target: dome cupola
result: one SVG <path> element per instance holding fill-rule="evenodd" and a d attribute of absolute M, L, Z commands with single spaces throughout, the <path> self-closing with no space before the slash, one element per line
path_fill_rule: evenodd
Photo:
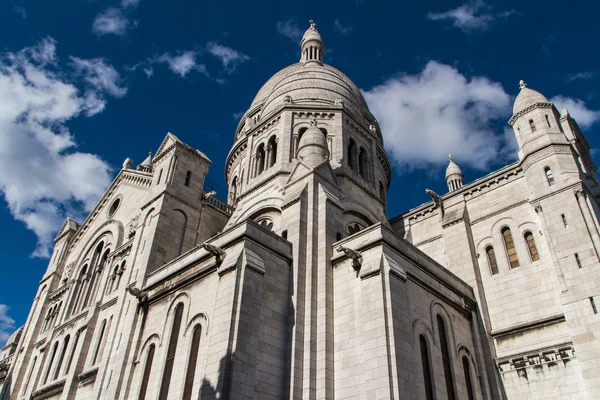
<path fill-rule="evenodd" d="M 303 133 L 299 141 L 298 148 L 298 158 L 307 165 L 311 167 L 314 167 L 320 164 L 324 161 L 329 158 L 329 152 L 325 135 L 317 126 L 317 120 L 314 118 L 311 122 L 311 126 Z"/>
<path fill-rule="evenodd" d="M 537 91 L 532 89 L 528 88 L 526 83 L 522 79 L 519 83 L 520 91 L 515 100 L 513 107 L 513 113 L 514 115 L 533 105 L 540 103 L 549 103 L 549 100 L 543 95 Z"/>
<path fill-rule="evenodd" d="M 304 64 L 311 62 L 316 62 L 322 64 L 324 59 L 325 47 L 324 43 L 313 20 L 310 20 L 310 26 L 304 34 L 300 43 L 301 49 L 301 56 L 300 63 Z"/>
<path fill-rule="evenodd" d="M 459 166 L 455 163 L 451 154 L 448 156 L 449 160 L 449 164 L 446 170 L 445 178 L 448 185 L 449 191 L 451 192 L 458 189 L 464 185 L 464 176 Z"/>

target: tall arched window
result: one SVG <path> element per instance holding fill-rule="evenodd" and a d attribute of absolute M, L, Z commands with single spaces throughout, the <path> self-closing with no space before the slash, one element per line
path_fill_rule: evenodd
<path fill-rule="evenodd" d="M 76 282 L 72 299 L 71 314 L 75 314 L 77 311 L 83 287 L 84 286 L 87 274 L 87 270 L 88 266 L 84 265 L 79 274 Z"/>
<path fill-rule="evenodd" d="M 43 384 L 46 384 L 50 375 L 51 370 L 59 343 L 56 341 L 52 348 L 50 355 L 48 364 L 46 372 L 43 380 Z"/>
<path fill-rule="evenodd" d="M 65 374 L 68 374 L 73 359 L 76 351 L 81 334 L 81 331 L 78 331 L 76 334 L 75 340 L 71 351 L 65 368 Z"/>
<path fill-rule="evenodd" d="M 264 144 L 260 144 L 258 148 L 257 149 L 255 163 L 256 161 L 256 171 L 255 176 L 259 175 L 264 171 L 265 167 L 265 148 Z"/>
<path fill-rule="evenodd" d="M 235 206 L 237 198 L 238 184 L 238 180 L 237 176 L 235 176 L 232 181 L 230 193 L 230 204 L 233 206 Z"/>
<path fill-rule="evenodd" d="M 149 347 L 143 374 L 138 400 L 145 400 L 148 385 L 154 356 L 155 350 L 155 345 L 151 344 Z"/>
<path fill-rule="evenodd" d="M 276 163 L 277 153 L 277 141 L 275 136 L 272 136 L 269 140 L 268 144 L 269 154 L 269 162 L 268 166 L 271 167 Z"/>
<path fill-rule="evenodd" d="M 98 360 L 99 362 L 99 357 L 101 348 L 102 346 L 104 335 L 105 334 L 107 319 L 103 320 L 101 324 L 100 331 L 93 356 L 91 365 L 95 365 Z"/>
<path fill-rule="evenodd" d="M 425 391 L 426 396 L 426 400 L 434 400 L 433 393 L 433 385 L 429 354 L 429 350 L 427 342 L 423 335 L 419 335 L 421 358 Z"/>
<path fill-rule="evenodd" d="M 183 304 L 179 303 L 175 309 L 172 328 L 169 343 L 167 350 L 167 355 L 158 398 L 160 400 L 166 400 L 168 396 L 171 377 L 173 369 L 175 357 L 183 313 Z"/>
<path fill-rule="evenodd" d="M 529 231 L 524 234 L 524 238 L 527 244 L 531 261 L 534 262 L 539 260 L 539 256 L 535 242 L 534 236 L 533 236 L 532 232 Z"/>
<path fill-rule="evenodd" d="M 510 229 L 511 228 L 505 227 L 501 231 L 505 247 L 509 261 L 511 269 L 516 268 L 520 266 L 516 250 Z"/>
<path fill-rule="evenodd" d="M 463 370 L 465 378 L 466 388 L 467 390 L 468 400 L 475 400 L 474 390 L 471 376 L 469 360 L 466 356 L 462 357 Z"/>
<path fill-rule="evenodd" d="M 189 400 L 191 399 L 198 356 L 199 347 L 202 329 L 201 324 L 195 324 L 193 331 L 192 340 L 188 362 L 186 376 L 185 378 L 184 391 L 182 399 L 185 400 Z"/>
<path fill-rule="evenodd" d="M 358 161 L 359 167 L 359 173 L 363 178 L 368 180 L 368 168 L 367 153 L 366 151 L 362 146 L 359 151 Z"/>
<path fill-rule="evenodd" d="M 447 394 L 449 400 L 455 400 L 455 396 L 454 381 L 452 371 L 451 362 L 450 348 L 444 321 L 440 315 L 437 315 L 437 319 L 438 331 L 440 341 L 440 345 L 442 353 L 442 357 L 444 372 Z"/>
<path fill-rule="evenodd" d="M 544 169 L 548 184 L 550 186 L 554 185 L 555 182 L 552 171 L 551 171 L 550 167 L 546 166 Z"/>
<path fill-rule="evenodd" d="M 352 170 L 356 170 L 356 145 L 353 139 L 349 139 L 347 150 L 348 161 L 348 165 Z"/>
<path fill-rule="evenodd" d="M 173 229 L 180 232 L 177 238 L 177 245 L 178 253 L 175 255 L 177 256 L 181 255 L 183 250 L 185 235 L 187 227 L 187 217 L 183 211 L 179 210 L 174 210 L 173 216 L 174 224 Z"/>
<path fill-rule="evenodd" d="M 24 396 L 27 392 L 30 381 L 37 362 L 37 356 L 35 356 L 33 360 L 23 387 L 22 393 L 20 393 Z"/>
<path fill-rule="evenodd" d="M 55 372 L 53 378 L 54 380 L 58 378 L 60 375 L 60 371 L 62 367 L 62 363 L 63 363 L 67 348 L 69 343 L 70 337 L 70 335 L 67 335 L 64 340 L 60 355 L 58 359 L 57 365 L 55 369 Z"/>
<path fill-rule="evenodd" d="M 186 173 L 184 185 L 187 186 L 189 186 L 191 178 L 191 171 L 188 170 Z"/>
<path fill-rule="evenodd" d="M 529 124 L 532 132 L 536 132 L 536 127 L 534 122 L 531 118 L 531 120 L 529 120 Z"/>
<path fill-rule="evenodd" d="M 381 200 L 385 200 L 385 189 L 383 184 L 380 180 L 379 185 L 379 192 L 380 198 Z"/>
<path fill-rule="evenodd" d="M 498 274 L 499 271 L 495 254 L 494 249 L 492 246 L 487 246 L 485 250 L 487 256 L 488 262 L 492 275 Z"/>

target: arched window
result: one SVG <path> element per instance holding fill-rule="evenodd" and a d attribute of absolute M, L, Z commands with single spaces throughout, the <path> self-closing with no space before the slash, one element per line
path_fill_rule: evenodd
<path fill-rule="evenodd" d="M 46 372 L 43 380 L 43 384 L 46 384 L 48 380 L 51 370 L 59 343 L 56 341 L 52 348 Z"/>
<path fill-rule="evenodd" d="M 115 277 L 113 281 L 112 288 L 111 290 L 113 291 L 117 290 L 120 284 L 120 281 L 126 267 L 126 261 L 123 261 L 120 267 L 117 267 L 116 271 L 115 272 Z"/>
<path fill-rule="evenodd" d="M 235 206 L 237 200 L 238 184 L 238 180 L 237 176 L 235 176 L 232 181 L 230 193 L 230 204 L 233 206 Z"/>
<path fill-rule="evenodd" d="M 516 250 L 510 229 L 509 227 L 504 227 L 501 231 L 503 238 L 505 247 L 509 261 L 511 269 L 516 268 L 520 266 Z"/>
<path fill-rule="evenodd" d="M 380 180 L 379 185 L 379 191 L 380 199 L 385 201 L 385 189 L 383 184 Z"/>
<path fill-rule="evenodd" d="M 191 171 L 187 171 L 186 174 L 184 185 L 187 186 L 189 186 L 191 177 Z"/>
<path fill-rule="evenodd" d="M 548 115 L 546 114 L 545 116 L 548 127 L 552 127 L 551 126 L 550 120 Z"/>
<path fill-rule="evenodd" d="M 173 229 L 180 232 L 177 238 L 177 245 L 178 253 L 174 256 L 178 256 L 182 254 L 184 243 L 185 235 L 187 227 L 187 216 L 180 210 L 174 210 L 173 216 L 174 224 Z"/>
<path fill-rule="evenodd" d="M 151 344 L 149 347 L 148 352 L 146 359 L 146 363 L 144 368 L 140 391 L 138 398 L 138 400 L 145 400 L 148 385 L 154 356 L 155 350 L 155 345 Z"/>
<path fill-rule="evenodd" d="M 499 272 L 496 258 L 494 250 L 495 249 L 491 246 L 487 246 L 485 250 L 487 256 L 488 262 L 492 275 L 496 275 Z"/>
<path fill-rule="evenodd" d="M 367 153 L 366 151 L 362 146 L 359 151 L 358 161 L 359 165 L 359 173 L 363 178 L 368 180 L 368 168 Z"/>
<path fill-rule="evenodd" d="M 268 166 L 271 167 L 276 163 L 277 153 L 277 141 L 275 136 L 272 136 L 269 140 L 268 144 L 269 154 L 269 161 Z"/>
<path fill-rule="evenodd" d="M 168 396 L 171 377 L 173 369 L 175 357 L 183 313 L 183 304 L 179 303 L 175 309 L 172 328 L 169 343 L 167 350 L 167 354 L 158 400 L 166 400 Z"/>
<path fill-rule="evenodd" d="M 24 396 L 27 392 L 30 381 L 37 362 L 37 356 L 35 356 L 33 360 L 23 387 L 22 395 Z"/>
<path fill-rule="evenodd" d="M 527 231 L 524 235 L 524 238 L 527 244 L 531 261 L 534 262 L 539 260 L 539 256 L 535 242 L 534 236 L 533 236 L 532 232 Z"/>
<path fill-rule="evenodd" d="M 106 328 L 106 323 L 108 322 L 105 320 L 107 319 L 103 320 L 101 324 L 99 336 L 96 344 L 95 349 L 93 356 L 91 365 L 95 365 L 98 360 L 99 362 L 99 358 L 101 347 L 102 347 L 103 339 Z"/>
<path fill-rule="evenodd" d="M 78 278 L 74 286 L 74 291 L 72 299 L 71 314 L 76 314 L 78 306 L 81 295 L 82 289 L 85 283 L 88 265 L 84 265 L 80 271 Z"/>
<path fill-rule="evenodd" d="M 554 185 L 555 181 L 553 177 L 553 174 L 550 168 L 551 167 L 546 166 L 544 169 L 546 176 L 549 187 L 550 186 Z"/>
<path fill-rule="evenodd" d="M 349 225 L 347 229 L 349 234 L 351 235 L 358 232 L 363 229 L 365 228 L 358 223 L 354 222 Z"/>
<path fill-rule="evenodd" d="M 447 336 L 447 332 L 445 326 L 443 318 L 439 315 L 437 315 L 437 319 L 438 331 L 440 341 L 440 345 L 442 353 L 442 357 L 444 372 L 448 400 L 455 400 L 455 396 L 454 381 L 452 371 L 451 362 L 450 348 Z"/>
<path fill-rule="evenodd" d="M 182 400 L 189 400 L 191 399 L 198 356 L 199 347 L 202 329 L 201 324 L 195 324 L 193 331 L 192 340 L 185 379 L 184 390 Z"/>
<path fill-rule="evenodd" d="M 531 118 L 531 120 L 529 120 L 530 127 L 532 132 L 536 132 L 536 127 L 534 122 Z"/>
<path fill-rule="evenodd" d="M 347 151 L 348 159 L 348 165 L 352 170 L 356 170 L 356 145 L 354 141 L 355 140 L 350 139 L 348 145 Z"/>
<path fill-rule="evenodd" d="M 470 366 L 468 358 L 465 356 L 462 357 L 463 370 L 465 378 L 466 388 L 467 390 L 468 400 L 475 400 L 474 390 L 472 381 L 471 377 Z"/>
<path fill-rule="evenodd" d="M 62 363 L 63 363 L 67 348 L 70 339 L 70 335 L 67 335 L 64 340 L 60 355 L 58 359 L 57 365 L 55 369 L 55 372 L 53 378 L 54 380 L 58 378 L 60 375 L 60 371 L 62 367 Z"/>
<path fill-rule="evenodd" d="M 76 351 L 81 334 L 81 331 L 78 331 L 76 334 L 75 340 L 71 351 L 65 368 L 65 374 L 68 374 L 73 359 Z"/>
<path fill-rule="evenodd" d="M 425 391 L 426 396 L 426 400 L 434 400 L 433 393 L 433 385 L 429 354 L 429 350 L 427 342 L 423 335 L 419 335 L 421 358 Z"/>
<path fill-rule="evenodd" d="M 264 171 L 265 167 L 265 148 L 264 144 L 260 144 L 258 148 L 257 149 L 255 163 L 256 161 L 256 171 L 255 176 L 259 175 Z"/>

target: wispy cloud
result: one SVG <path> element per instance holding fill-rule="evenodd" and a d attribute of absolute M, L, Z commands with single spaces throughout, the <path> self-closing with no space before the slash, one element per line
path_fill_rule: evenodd
<path fill-rule="evenodd" d="M 122 0 L 121 3 L 121 4 L 123 8 L 134 7 L 138 6 L 140 0 Z"/>
<path fill-rule="evenodd" d="M 223 46 L 217 43 L 213 42 L 209 42 L 207 45 L 207 49 L 209 53 L 218 58 L 221 62 L 224 68 L 227 73 L 231 73 L 242 63 L 250 59 L 247 55 L 244 54 L 239 51 L 229 47 Z"/>
<path fill-rule="evenodd" d="M 340 19 L 336 19 L 334 22 L 334 29 L 339 33 L 345 36 L 349 35 L 353 30 L 354 28 L 350 25 L 343 25 L 340 21 Z"/>
<path fill-rule="evenodd" d="M 303 32 L 298 26 L 293 18 L 291 18 L 285 21 L 278 21 L 276 24 L 276 29 L 278 33 L 294 41 L 295 42 L 299 42 L 302 37 Z"/>
<path fill-rule="evenodd" d="M 81 69 L 73 74 L 59 62 L 56 56 L 56 42 L 48 37 L 33 47 L 26 48 L 16 53 L 6 53 L 0 56 L 0 192 L 3 196 L 13 217 L 24 224 L 37 235 L 38 242 L 33 256 L 48 257 L 54 234 L 68 215 L 77 218 L 84 216 L 95 204 L 110 182 L 112 173 L 109 165 L 95 154 L 76 152 L 77 144 L 67 125 L 68 121 L 81 115 L 93 115 L 103 110 L 106 103 L 106 95 L 123 95 L 125 89 L 117 84 L 120 78 L 112 73 L 113 69 L 105 61 L 72 59 Z"/>
<path fill-rule="evenodd" d="M 15 6 L 13 9 L 14 11 L 20 15 L 23 19 L 27 19 L 27 14 L 25 8 L 21 6 Z"/>
<path fill-rule="evenodd" d="M 505 19 L 514 14 L 514 10 L 496 12 L 493 7 L 480 0 L 474 0 L 466 3 L 454 9 L 443 12 L 432 12 L 427 15 L 427 18 L 433 21 L 446 21 L 451 23 L 453 27 L 460 29 L 466 33 L 471 33 L 477 31 L 484 31 L 490 28 L 494 22 Z"/>
<path fill-rule="evenodd" d="M 164 62 L 168 64 L 170 70 L 183 78 L 190 72 L 195 71 L 208 75 L 205 65 L 196 61 L 197 55 L 196 51 L 190 50 L 176 55 L 172 55 L 168 53 L 162 55 L 157 58 L 157 62 Z"/>
<path fill-rule="evenodd" d="M 562 110 L 567 109 L 573 118 L 577 121 L 581 128 L 587 128 L 600 121 L 600 110 L 593 110 L 589 108 L 583 100 L 570 98 L 565 96 L 560 95 L 551 98 L 550 101 L 554 103 L 558 110 L 562 112 Z"/>
<path fill-rule="evenodd" d="M 507 119 L 511 110 L 511 98 L 504 90 L 500 84 L 483 77 L 476 77 L 469 79 L 451 66 L 432 61 L 427 64 L 421 73 L 414 75 L 404 74 L 393 78 L 365 92 L 365 97 L 372 111 L 380 123 L 384 136 L 386 147 L 396 165 L 406 168 L 426 168 L 432 165 L 446 165 L 448 153 L 452 153 L 464 165 L 484 169 L 506 156 L 504 150 L 510 137 L 504 132 L 496 131 L 496 127 L 499 122 Z"/>
<path fill-rule="evenodd" d="M 597 72 L 593 71 L 587 71 L 583 72 L 571 74 L 567 75 L 566 82 L 568 83 L 572 82 L 576 80 L 589 80 L 595 78 L 598 74 Z"/>
<path fill-rule="evenodd" d="M 128 19 L 123 14 L 120 9 L 114 8 L 109 8 L 103 13 L 97 15 L 93 23 L 92 30 L 98 35 L 107 35 L 112 34 L 120 36 L 125 35 L 130 24 Z"/>
<path fill-rule="evenodd" d="M 15 329 L 15 321 L 8 315 L 8 311 L 9 307 L 3 304 L 0 304 L 0 348 L 4 346 L 7 340 L 14 331 Z"/>
<path fill-rule="evenodd" d="M 240 112 L 233 113 L 233 117 L 235 120 L 239 120 L 244 114 L 245 113 L 244 111 L 240 111 Z"/>

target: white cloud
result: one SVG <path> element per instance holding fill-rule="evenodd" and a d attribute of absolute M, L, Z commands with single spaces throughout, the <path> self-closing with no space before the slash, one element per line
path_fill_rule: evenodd
<path fill-rule="evenodd" d="M 568 83 L 569 83 L 576 80 L 589 80 L 594 78 L 597 76 L 597 72 L 593 71 L 586 71 L 584 72 L 576 73 L 568 75 L 566 81 Z"/>
<path fill-rule="evenodd" d="M 341 34 L 345 36 L 349 35 L 353 30 L 353 27 L 350 25 L 342 25 L 342 24 L 338 18 L 334 22 L 334 29 Z"/>
<path fill-rule="evenodd" d="M 488 29 L 494 21 L 507 18 L 515 12 L 513 11 L 506 11 L 497 13 L 493 12 L 492 7 L 479 0 L 475 0 L 464 4 L 454 9 L 443 12 L 432 12 L 427 15 L 427 18 L 433 21 L 448 21 L 452 23 L 452 26 L 460 29 L 467 33 L 475 31 L 484 31 Z"/>
<path fill-rule="evenodd" d="M 207 45 L 207 49 L 209 53 L 218 58 L 221 62 L 225 70 L 229 73 L 233 72 L 239 65 L 245 61 L 249 60 L 248 56 L 234 49 L 224 46 L 217 44 L 219 43 L 209 42 Z"/>
<path fill-rule="evenodd" d="M 295 42 L 299 42 L 302 37 L 303 33 L 292 18 L 285 21 L 278 21 L 276 24 L 276 29 L 278 33 L 282 35 L 287 37 Z"/>
<path fill-rule="evenodd" d="M 3 304 L 0 304 L 0 348 L 4 346 L 7 340 L 14 331 L 15 329 L 15 322 L 12 318 L 8 316 L 8 311 L 9 307 Z"/>
<path fill-rule="evenodd" d="M 562 114 L 562 110 L 567 109 L 572 117 L 577 121 L 581 128 L 588 128 L 600 120 L 600 110 L 592 110 L 588 108 L 583 100 L 571 98 L 559 95 L 549 99 L 553 103 Z"/>
<path fill-rule="evenodd" d="M 494 125 L 500 121 L 505 124 L 511 112 L 511 98 L 498 83 L 492 82 L 484 77 L 476 77 L 468 79 L 453 67 L 432 61 L 427 64 L 422 72 L 416 75 L 403 75 L 393 78 L 363 93 L 371 110 L 378 120 L 384 135 L 385 145 L 394 162 L 401 167 L 416 168 L 424 168 L 433 165 L 446 165 L 448 153 L 452 153 L 459 164 L 483 169 L 504 156 L 503 150 L 506 146 L 506 133 L 496 132 Z"/>
<path fill-rule="evenodd" d="M 128 88 L 119 86 L 120 80 L 120 75 L 115 69 L 102 58 L 86 59 L 82 59 L 75 57 L 70 57 L 76 70 L 83 75 L 85 80 L 93 89 L 106 92 L 116 97 L 121 97 L 125 95 Z"/>
<path fill-rule="evenodd" d="M 6 53 L 0 57 L 0 189 L 13 217 L 35 233 L 38 240 L 33 256 L 47 257 L 56 231 L 67 216 L 79 218 L 92 208 L 111 180 L 111 170 L 108 164 L 96 155 L 76 151 L 76 143 L 66 124 L 69 120 L 81 114 L 93 115 L 105 107 L 104 95 L 111 90 L 120 92 L 92 74 L 89 78 L 95 85 L 89 83 L 85 91 L 80 91 L 74 84 L 66 79 L 66 73 L 60 70 L 56 56 L 55 42 L 51 39 L 45 39 L 36 46 L 24 49 L 17 53 Z"/>
<path fill-rule="evenodd" d="M 182 77 L 184 77 L 189 73 L 194 70 L 202 73 L 207 75 L 206 67 L 202 64 L 196 62 L 197 53 L 191 50 L 190 51 L 186 51 L 176 56 L 173 56 L 167 53 L 164 54 L 156 59 L 156 61 L 161 62 L 166 62 L 171 70 Z"/>
<path fill-rule="evenodd" d="M 93 23 L 92 29 L 95 34 L 102 35 L 114 34 L 120 36 L 124 36 L 129 26 L 129 21 L 118 8 L 109 8 L 103 13 L 97 15 Z"/>
<path fill-rule="evenodd" d="M 140 0 L 122 0 L 121 3 L 122 7 L 125 8 L 131 7 L 135 7 L 139 5 Z"/>

